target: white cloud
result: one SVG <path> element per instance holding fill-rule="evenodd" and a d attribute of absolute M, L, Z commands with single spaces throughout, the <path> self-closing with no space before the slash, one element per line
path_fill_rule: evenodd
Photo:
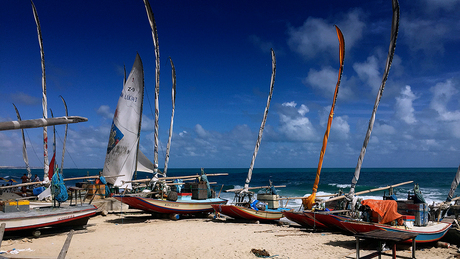
<path fill-rule="evenodd" d="M 385 135 L 393 135 L 396 133 L 396 129 L 392 126 L 384 123 L 382 122 L 378 122 L 376 121 L 374 125 L 373 132 L 373 134 L 380 136 Z"/>
<path fill-rule="evenodd" d="M 195 127 L 195 133 L 201 138 L 205 138 L 209 135 L 207 131 L 199 124 L 196 124 Z"/>
<path fill-rule="evenodd" d="M 336 56 L 338 52 L 338 41 L 336 32 L 333 23 L 320 18 L 315 18 L 309 17 L 302 26 L 295 28 L 292 27 L 288 29 L 288 36 L 289 34 L 288 44 L 292 50 L 301 54 L 306 58 L 309 59 L 326 52 L 330 53 L 331 56 Z M 349 12 L 346 17 L 337 23 L 345 25 L 341 29 L 344 34 L 347 50 L 354 46 L 354 43 L 362 37 L 362 32 L 366 24 L 362 20 L 362 14 L 360 10 L 356 9 Z"/>
<path fill-rule="evenodd" d="M 324 96 L 331 99 L 331 103 L 333 97 L 338 77 L 338 71 L 330 67 L 326 67 L 319 71 L 314 69 L 310 69 L 307 77 L 305 78 L 304 83 L 312 87 L 320 92 Z M 343 86 L 344 81 L 346 81 L 346 77 L 342 77 L 342 81 L 339 87 L 338 99 L 350 99 L 353 95 L 352 91 L 348 88 Z"/>
<path fill-rule="evenodd" d="M 305 114 L 309 112 L 309 109 L 306 105 L 302 104 L 298 111 L 300 115 L 304 116 Z"/>
<path fill-rule="evenodd" d="M 369 56 L 365 62 L 361 63 L 357 63 L 353 64 L 353 68 L 358 75 L 359 78 L 364 82 L 372 89 L 372 94 L 376 94 L 380 86 L 381 82 L 381 76 L 379 72 L 378 60 L 377 57 L 373 56 Z"/>
<path fill-rule="evenodd" d="M 104 118 L 109 119 L 113 119 L 114 115 L 110 110 L 110 107 L 107 105 L 101 105 L 96 111 L 96 113 Z"/>
<path fill-rule="evenodd" d="M 417 98 L 413 92 L 412 94 L 411 88 L 408 84 L 406 87 L 401 90 L 401 95 L 397 97 L 396 98 L 396 103 L 395 107 L 396 111 L 396 116 L 403 121 L 408 124 L 413 124 L 418 121 L 415 118 L 414 114 L 413 101 Z"/>
<path fill-rule="evenodd" d="M 348 139 L 350 131 L 350 127 L 347 120 L 348 120 L 348 116 L 334 116 L 332 121 L 330 133 L 330 136 L 339 138 L 340 140 L 344 140 Z M 323 110 L 319 112 L 320 120 L 320 125 L 326 129 L 327 123 L 329 117 L 331 106 L 327 106 L 329 107 L 324 107 L 324 109 Z"/>
<path fill-rule="evenodd" d="M 285 136 L 287 140 L 292 141 L 304 141 L 311 140 L 316 138 L 316 133 L 314 128 L 312 124 L 308 118 L 303 116 L 309 111 L 307 106 L 303 105 L 298 109 L 296 108 L 297 104 L 294 102 L 290 102 L 288 103 L 284 103 L 278 113 L 280 117 L 280 125 L 279 132 Z"/>
<path fill-rule="evenodd" d="M 433 92 L 433 98 L 430 104 L 430 108 L 438 112 L 440 120 L 445 121 L 460 121 L 460 110 L 452 111 L 448 111 L 447 106 L 449 102 L 454 95 L 458 94 L 459 91 L 455 88 L 455 85 L 452 80 L 446 80 L 446 82 L 438 83 L 433 87 L 429 89 Z"/>

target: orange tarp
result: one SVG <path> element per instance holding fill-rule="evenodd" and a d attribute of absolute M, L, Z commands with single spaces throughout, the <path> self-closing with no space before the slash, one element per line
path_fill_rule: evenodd
<path fill-rule="evenodd" d="M 388 223 L 392 221 L 402 217 L 402 215 L 397 212 L 397 202 L 394 200 L 363 200 L 360 204 L 369 206 L 372 210 L 379 214 L 380 218 L 379 219 L 379 223 L 384 224 L 384 223 Z"/>

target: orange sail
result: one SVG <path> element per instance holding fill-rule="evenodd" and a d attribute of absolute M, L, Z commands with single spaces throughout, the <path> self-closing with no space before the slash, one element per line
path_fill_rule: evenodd
<path fill-rule="evenodd" d="M 320 156 L 315 182 L 313 186 L 312 194 L 308 197 L 302 200 L 302 202 L 304 209 L 311 209 L 315 201 L 316 194 L 318 186 L 324 155 L 326 150 L 327 142 L 329 135 L 335 107 L 337 97 L 343 71 L 344 58 L 345 54 L 345 44 L 342 32 L 336 25 L 335 27 L 337 32 L 339 43 L 340 69 L 339 70 L 338 79 L 335 90 L 332 104 L 330 113 L 328 119 L 327 128 L 323 139 L 323 143 L 321 151 Z"/>

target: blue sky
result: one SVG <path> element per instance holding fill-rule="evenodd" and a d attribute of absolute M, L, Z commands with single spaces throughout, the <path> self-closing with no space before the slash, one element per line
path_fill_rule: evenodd
<path fill-rule="evenodd" d="M 174 61 L 177 75 L 176 109 L 169 168 L 198 167 L 249 167 L 270 86 L 271 66 L 270 47 L 276 52 L 277 67 L 274 91 L 266 126 L 255 167 L 317 167 L 319 156 L 339 67 L 337 38 L 334 25 L 338 25 L 344 34 L 346 49 L 343 75 L 323 167 L 355 167 L 381 80 L 389 45 L 392 13 L 391 1 L 204 1 L 150 1 L 158 28 L 160 52 L 160 167 L 163 166 L 171 112 L 171 69 L 168 56 Z M 153 160 L 153 115 L 155 71 L 153 41 L 143 1 L 98 1 L 72 2 L 35 0 L 43 35 L 46 66 L 48 105 L 56 116 L 64 116 L 64 107 L 58 95 L 65 97 L 70 115 L 87 116 L 88 122 L 69 125 L 65 167 L 103 167 L 111 122 L 122 86 L 124 64 L 129 72 L 137 52 L 141 56 L 144 66 L 146 91 L 140 149 Z M 400 1 L 401 17 L 395 57 L 377 114 L 374 129 L 362 167 L 457 167 L 460 160 L 460 53 L 458 49 L 460 41 L 460 1 L 421 0 L 417 1 Z M 0 121 L 17 120 L 12 103 L 17 106 L 24 120 L 41 117 L 41 69 L 36 27 L 29 1 L 2 1 L 0 11 Z M 20 131 L 0 131 L 0 166 L 23 166 Z M 29 159 L 32 166 L 42 167 L 42 130 L 29 128 L 26 132 Z M 61 154 L 64 126 L 59 126 L 58 130 L 58 158 Z"/>

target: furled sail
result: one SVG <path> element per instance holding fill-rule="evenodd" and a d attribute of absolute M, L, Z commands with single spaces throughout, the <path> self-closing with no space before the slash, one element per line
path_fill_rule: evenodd
<path fill-rule="evenodd" d="M 45 64 L 43 44 L 41 29 L 37 11 L 35 6 L 33 2 L 31 1 L 35 22 L 36 22 L 38 38 L 40 50 L 41 59 L 42 75 L 42 100 L 43 116 L 44 120 L 48 118 L 47 113 L 47 106 L 46 85 L 46 81 Z M 44 179 L 48 178 L 49 165 L 48 160 L 48 142 L 47 127 L 44 127 L 43 130 L 44 153 Z"/>
<path fill-rule="evenodd" d="M 451 188 L 448 194 L 448 196 L 446 200 L 446 202 L 450 202 L 452 199 L 456 189 L 458 186 L 460 182 L 460 166 L 459 166 L 455 177 L 451 185 Z"/>
<path fill-rule="evenodd" d="M 158 172 L 158 144 L 159 122 L 159 102 L 160 70 L 160 57 L 158 36 L 155 19 L 148 0 L 144 0 L 144 2 L 149 22 L 151 29 L 154 47 L 155 49 L 155 108 L 154 143 L 154 173 L 157 174 Z"/>
<path fill-rule="evenodd" d="M 29 164 L 27 152 L 26 146 L 26 142 L 25 138 L 24 131 L 22 128 L 21 130 L 23 142 L 23 159 L 25 163 L 26 167 L 27 173 L 28 178 L 30 179 L 32 175 L 31 172 L 31 170 Z M 19 121 L 21 121 L 21 117 L 17 108 L 14 104 L 13 105 L 15 109 L 18 120 Z"/>
<path fill-rule="evenodd" d="M 358 160 L 351 186 L 350 190 L 347 196 L 350 200 L 353 197 L 356 184 L 359 178 L 361 168 L 364 156 L 366 152 L 367 145 L 370 139 L 371 134 L 375 120 L 376 113 L 389 73 L 395 51 L 397 35 L 398 35 L 399 21 L 399 5 L 398 0 L 392 0 L 393 16 L 392 23 L 391 36 L 389 50 L 387 57 L 385 69 L 382 80 L 375 102 L 371 117 L 369 123 L 368 128 L 361 151 Z"/>
<path fill-rule="evenodd" d="M 270 88 L 269 97 L 268 95 L 267 104 L 264 113 L 264 115 L 259 131 L 258 137 L 251 162 L 247 177 L 245 183 L 244 187 L 243 192 L 248 192 L 249 188 L 249 184 L 251 180 L 252 176 L 252 173 L 255 161 L 260 145 L 264 128 L 265 126 L 266 121 L 270 104 L 272 97 L 274 86 L 276 71 L 276 60 L 275 53 L 273 49 L 271 49 L 272 65 L 272 70 Z"/>
<path fill-rule="evenodd" d="M 175 110 L 175 106 L 176 86 L 176 73 L 174 65 L 172 60 L 170 57 L 170 61 L 172 69 L 172 113 L 170 122 L 169 135 L 166 151 L 164 169 L 163 173 L 166 178 L 167 174 L 167 171 L 169 159 L 170 146 L 171 144 L 173 128 L 174 116 Z"/>
<path fill-rule="evenodd" d="M 137 53 L 133 66 L 124 86 L 116 108 L 110 133 L 105 162 L 102 174 L 107 180 L 107 181 L 115 186 L 123 188 L 132 188 L 130 183 L 125 184 L 122 182 L 131 180 L 136 169 L 138 153 L 138 145 L 140 134 L 144 88 L 144 75 L 142 63 L 140 56 Z M 119 177 L 106 177 L 109 176 L 116 176 L 118 175 L 124 175 Z"/>
<path fill-rule="evenodd" d="M 320 153 L 320 157 L 318 165 L 317 172 L 311 195 L 307 198 L 303 199 L 302 202 L 304 209 L 311 209 L 315 201 L 317 189 L 318 187 L 320 175 L 322 167 L 323 160 L 326 149 L 331 126 L 332 122 L 338 93 L 343 71 L 345 52 L 345 43 L 343 35 L 340 29 L 336 26 L 335 26 L 339 42 L 339 58 L 340 66 L 338 76 L 338 80 L 336 84 L 333 100 L 328 120 L 326 131 L 323 139 L 323 143 L 322 148 Z"/>

